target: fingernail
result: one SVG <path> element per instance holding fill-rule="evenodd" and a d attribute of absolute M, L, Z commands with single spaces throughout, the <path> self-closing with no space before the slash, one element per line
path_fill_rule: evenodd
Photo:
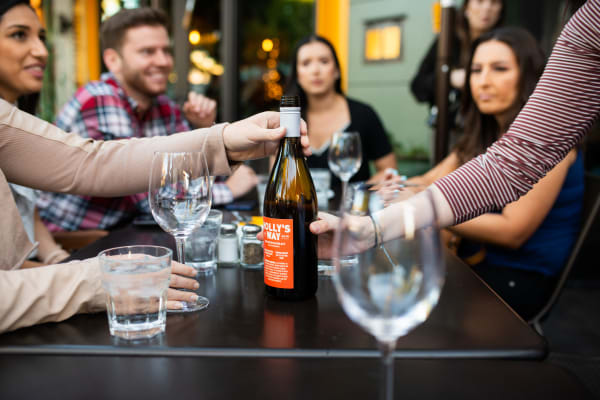
<path fill-rule="evenodd" d="M 193 286 L 194 289 L 198 289 L 199 287 L 199 283 L 197 282 L 195 282 Z"/>
<path fill-rule="evenodd" d="M 172 305 L 173 308 L 176 309 L 181 309 L 183 308 L 183 304 L 180 302 L 174 302 Z"/>
<path fill-rule="evenodd" d="M 196 302 L 197 301 L 199 296 L 194 294 L 190 296 L 190 299 L 192 302 Z"/>

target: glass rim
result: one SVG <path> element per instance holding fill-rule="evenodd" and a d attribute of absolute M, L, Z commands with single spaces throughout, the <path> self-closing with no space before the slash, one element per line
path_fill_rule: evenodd
<path fill-rule="evenodd" d="M 162 250 L 166 250 L 166 254 L 154 256 L 158 258 L 168 257 L 173 258 L 173 251 L 169 248 L 164 246 L 152 245 L 129 245 L 125 246 L 120 246 L 107 249 L 103 250 L 97 255 L 98 259 L 111 257 L 107 255 L 109 252 L 127 249 L 140 248 L 148 248 Z M 135 254 L 134 251 L 130 253 Z"/>

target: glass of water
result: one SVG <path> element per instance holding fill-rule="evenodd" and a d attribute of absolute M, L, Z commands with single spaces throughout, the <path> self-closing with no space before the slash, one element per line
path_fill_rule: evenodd
<path fill-rule="evenodd" d="M 203 224 L 194 230 L 187 239 L 185 243 L 185 254 L 186 264 L 195 268 L 200 275 L 208 275 L 213 274 L 217 265 L 216 248 L 219 231 L 223 217 L 223 213 L 218 210 L 211 210 Z"/>
<path fill-rule="evenodd" d="M 102 283 L 106 293 L 106 303 L 110 334 L 114 336 L 126 339 L 140 339 L 153 337 L 165 331 L 167 293 L 171 269 L 172 251 L 168 248 L 157 246 L 125 246 L 102 251 L 98 256 L 102 275 Z"/>
<path fill-rule="evenodd" d="M 349 317 L 377 339 L 382 353 L 383 378 L 382 399 L 393 399 L 393 352 L 397 339 L 425 321 L 437 303 L 444 280 L 444 266 L 433 202 L 418 210 L 411 206 L 397 207 L 397 212 L 390 216 L 388 211 L 384 219 L 381 213 L 384 203 L 377 193 L 363 193 L 365 186 L 351 186 L 346 204 L 352 204 L 355 197 L 359 200 L 369 197 L 367 209 L 360 210 L 344 207 L 339 226 L 335 233 L 333 251 L 336 270 L 332 280 L 343 309 Z M 381 232 L 381 221 L 392 224 L 396 232 L 404 232 L 400 238 L 385 237 Z M 433 215 L 429 224 L 424 223 L 423 215 Z M 401 225 L 403 230 L 397 230 Z"/>
<path fill-rule="evenodd" d="M 362 163 L 362 148 L 360 136 L 358 132 L 344 132 L 335 132 L 332 137 L 328 155 L 328 165 L 331 170 L 342 182 L 342 191 L 340 199 L 340 205 L 344 202 L 347 185 L 352 176 L 358 172 Z"/>

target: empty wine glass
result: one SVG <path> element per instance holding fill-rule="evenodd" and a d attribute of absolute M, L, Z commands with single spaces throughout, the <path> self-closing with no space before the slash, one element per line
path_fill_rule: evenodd
<path fill-rule="evenodd" d="M 344 201 L 348 183 L 351 177 L 358 172 L 362 163 L 362 148 L 360 136 L 358 132 L 335 132 L 332 137 L 329 149 L 328 158 L 328 165 L 331 170 L 342 182 L 341 204 Z"/>
<path fill-rule="evenodd" d="M 381 393 L 383 399 L 393 399 L 393 353 L 397 339 L 425 321 L 437 303 L 444 280 L 444 267 L 435 215 L 434 205 L 430 198 L 428 203 L 418 210 L 408 205 L 395 204 L 394 209 L 388 208 L 383 215 L 383 199 L 375 192 L 365 193 L 366 187 L 351 186 L 347 195 L 338 229 L 335 234 L 333 250 L 336 269 L 333 280 L 339 301 L 348 316 L 377 339 L 382 353 L 383 387 Z M 399 232 L 399 226 L 404 235 L 392 239 L 381 234 L 390 232 L 382 229 L 381 220 L 388 226 L 393 223 L 393 232 Z M 359 210 L 347 206 L 358 203 L 354 198 L 358 197 L 361 201 L 368 196 L 366 210 Z"/>
<path fill-rule="evenodd" d="M 149 202 L 152 215 L 162 229 L 174 236 L 176 243 L 178 259 L 179 263 L 185 263 L 184 254 L 185 241 L 194 229 L 203 224 L 211 208 L 211 179 L 204 154 L 199 152 L 181 152 L 177 153 L 161 152 L 156 152 L 153 157 L 150 176 L 149 191 Z M 185 312 L 196 311 L 206 308 L 210 302 L 207 298 L 200 296 L 195 303 L 183 302 L 183 308 L 175 311 Z"/>

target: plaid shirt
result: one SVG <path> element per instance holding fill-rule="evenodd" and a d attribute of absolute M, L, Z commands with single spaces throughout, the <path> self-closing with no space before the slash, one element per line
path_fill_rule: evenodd
<path fill-rule="evenodd" d="M 137 111 L 137 102 L 128 96 L 111 73 L 102 74 L 101 80 L 91 82 L 78 90 L 74 96 L 62 109 L 56 120 L 56 125 L 67 132 L 74 132 L 81 136 L 98 140 L 106 140 L 162 136 L 178 132 L 190 130 L 190 126 L 184 118 L 178 106 L 164 95 L 156 96 L 149 110 L 142 114 Z M 110 229 L 127 222 L 140 213 L 150 213 L 146 192 L 118 198 L 104 198 L 41 192 L 37 204 L 42 219 L 51 231 L 67 231 L 91 229 Z M 213 186 L 213 204 L 222 204 L 234 200 L 231 192 L 224 183 L 218 181 Z"/>

